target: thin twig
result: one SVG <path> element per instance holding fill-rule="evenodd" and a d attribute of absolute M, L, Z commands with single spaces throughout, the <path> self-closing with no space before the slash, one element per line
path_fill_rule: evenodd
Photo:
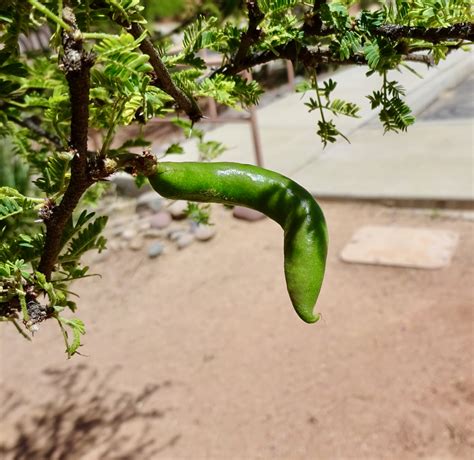
<path fill-rule="evenodd" d="M 203 117 L 200 109 L 195 100 L 188 96 L 175 85 L 167 69 L 150 39 L 145 37 L 140 44 L 140 49 L 144 54 L 148 55 L 156 76 L 154 84 L 169 95 L 175 100 L 178 107 L 186 113 L 192 122 L 197 122 Z M 138 23 L 131 23 L 128 27 L 131 34 L 137 39 L 143 35 L 143 29 Z"/>

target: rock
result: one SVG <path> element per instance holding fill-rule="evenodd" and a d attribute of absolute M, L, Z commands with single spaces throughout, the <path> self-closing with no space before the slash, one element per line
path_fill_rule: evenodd
<path fill-rule="evenodd" d="M 182 249 L 190 245 L 194 240 L 194 235 L 189 233 L 185 233 L 179 237 L 176 241 L 176 242 L 178 249 Z"/>
<path fill-rule="evenodd" d="M 151 190 L 151 186 L 147 184 L 140 188 L 138 188 L 133 177 L 128 174 L 120 173 L 115 173 L 111 178 L 111 182 L 115 184 L 117 193 L 120 195 L 134 198 L 139 196 Z"/>
<path fill-rule="evenodd" d="M 249 221 L 257 221 L 262 219 L 265 218 L 265 215 L 258 211 L 248 208 L 239 206 L 235 206 L 233 212 L 233 216 L 236 218 Z"/>
<path fill-rule="evenodd" d="M 156 243 L 151 244 L 148 249 L 148 254 L 149 258 L 155 258 L 162 254 L 164 250 L 164 246 L 163 244 L 159 242 L 154 242 Z"/>
<path fill-rule="evenodd" d="M 155 212 L 157 212 L 161 210 L 163 206 L 163 198 L 154 191 L 150 191 L 143 194 L 139 196 L 136 202 L 136 211 L 139 213 L 148 210 Z"/>
<path fill-rule="evenodd" d="M 121 234 L 122 239 L 129 241 L 135 238 L 137 234 L 136 230 L 132 228 L 127 228 L 123 230 Z"/>
<path fill-rule="evenodd" d="M 209 225 L 199 224 L 194 232 L 194 234 L 195 238 L 200 241 L 207 241 L 214 237 L 216 232 L 215 228 Z"/>
<path fill-rule="evenodd" d="M 143 248 L 144 243 L 142 238 L 138 236 L 137 237 L 133 239 L 130 241 L 128 246 L 130 250 L 138 251 Z"/>
<path fill-rule="evenodd" d="M 163 238 L 165 235 L 164 231 L 160 229 L 150 228 L 143 233 L 143 237 L 146 238 L 152 239 L 153 238 Z"/>
<path fill-rule="evenodd" d="M 182 219 L 186 217 L 186 215 L 185 211 L 186 211 L 188 206 L 187 201 L 181 200 L 177 200 L 172 203 L 168 208 L 168 210 L 171 214 L 173 218 L 177 220 Z"/>
<path fill-rule="evenodd" d="M 182 236 L 187 233 L 185 230 L 179 229 L 172 229 L 168 232 L 167 237 L 172 241 L 176 241 Z"/>
<path fill-rule="evenodd" d="M 172 220 L 171 216 L 168 212 L 164 211 L 161 211 L 151 216 L 149 221 L 151 226 L 151 228 L 160 229 L 161 229 L 165 228 L 169 226 Z"/>

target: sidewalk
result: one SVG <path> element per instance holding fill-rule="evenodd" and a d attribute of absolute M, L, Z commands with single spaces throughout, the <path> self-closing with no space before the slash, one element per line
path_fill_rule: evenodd
<path fill-rule="evenodd" d="M 334 96 L 360 104 L 360 119 L 335 118 L 336 126 L 350 139 L 351 145 L 342 140 L 324 150 L 316 134 L 317 114 L 307 112 L 302 94 L 289 94 L 256 111 L 263 150 L 264 166 L 295 179 L 317 196 L 335 198 L 442 200 L 473 201 L 473 113 L 464 118 L 423 121 L 419 121 L 405 133 L 383 135 L 383 128 L 376 122 L 377 114 L 371 110 L 366 96 L 380 87 L 380 78 L 375 75 L 366 78 L 366 68 L 352 67 L 338 72 L 331 77 L 338 83 Z M 442 92 L 459 84 L 472 72 L 474 66 L 473 53 L 456 52 L 435 68 L 427 69 L 424 65 L 413 63 L 412 67 L 425 78 L 421 79 L 407 70 L 391 73 L 390 78 L 398 80 L 406 89 L 408 103 L 416 115 L 432 104 Z M 248 163 L 255 163 L 249 125 L 233 123 L 218 127 L 207 134 L 207 138 L 220 141 L 229 148 L 218 160 Z M 198 154 L 190 142 L 185 148 L 186 154 L 171 156 L 173 161 L 197 160 Z"/>

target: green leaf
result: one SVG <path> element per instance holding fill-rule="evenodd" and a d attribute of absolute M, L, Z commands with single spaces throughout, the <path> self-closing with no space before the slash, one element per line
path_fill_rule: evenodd
<path fill-rule="evenodd" d="M 222 154 L 226 149 L 226 148 L 222 143 L 212 140 L 208 141 L 198 143 L 198 149 L 200 153 L 201 160 L 206 161 L 210 161 L 216 158 Z"/>
<path fill-rule="evenodd" d="M 8 187 L 0 187 L 0 221 L 21 213 L 34 207 L 35 201 L 29 198 L 24 196 L 16 190 L 12 188 Z"/>
<path fill-rule="evenodd" d="M 97 249 L 99 252 L 105 248 L 106 240 L 101 234 L 107 222 L 107 216 L 100 216 L 80 231 L 71 241 L 66 254 L 60 257 L 61 263 L 77 260 L 82 254 L 91 249 Z"/>
<path fill-rule="evenodd" d="M 355 118 L 359 118 L 358 112 L 360 108 L 356 104 L 344 101 L 340 99 L 334 99 L 326 108 L 336 115 L 343 115 Z"/>
<path fill-rule="evenodd" d="M 81 336 L 85 334 L 85 326 L 83 322 L 79 319 L 75 318 L 69 319 L 57 315 L 56 318 L 59 324 L 62 331 L 66 347 L 66 352 L 69 358 L 73 356 L 77 351 L 81 344 Z M 71 342 L 69 342 L 69 335 L 64 326 L 69 327 L 73 335 L 73 338 Z"/>
<path fill-rule="evenodd" d="M 183 154 L 184 152 L 184 150 L 182 146 L 178 143 L 173 143 L 166 149 L 165 154 L 165 155 L 174 154 Z"/>
<path fill-rule="evenodd" d="M 372 42 L 371 43 L 370 41 L 365 44 L 364 49 L 364 54 L 367 60 L 368 65 L 372 69 L 377 69 L 381 57 L 380 53 L 380 49 L 378 44 L 376 41 Z"/>
<path fill-rule="evenodd" d="M 59 152 L 52 155 L 47 159 L 47 163 L 43 171 L 43 176 L 40 177 L 34 182 L 37 187 L 48 194 L 55 194 L 53 193 L 64 191 L 69 181 L 70 162 L 74 156 L 69 152 Z"/>

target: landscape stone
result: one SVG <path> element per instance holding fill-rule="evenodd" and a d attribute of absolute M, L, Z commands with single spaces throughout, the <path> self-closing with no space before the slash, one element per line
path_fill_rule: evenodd
<path fill-rule="evenodd" d="M 161 238 L 165 235 L 163 230 L 154 228 L 150 228 L 143 233 L 143 237 L 146 238 Z"/>
<path fill-rule="evenodd" d="M 163 253 L 164 249 L 165 248 L 163 244 L 159 242 L 154 242 L 149 246 L 148 250 L 148 254 L 149 258 L 155 258 Z"/>
<path fill-rule="evenodd" d="M 171 241 L 175 241 L 177 240 L 183 235 L 187 233 L 185 230 L 181 229 L 171 229 L 168 233 L 167 235 L 168 237 Z"/>
<path fill-rule="evenodd" d="M 136 237 L 137 233 L 137 232 L 135 229 L 131 228 L 127 228 L 123 230 L 121 234 L 122 239 L 129 241 Z"/>
<path fill-rule="evenodd" d="M 154 191 L 150 191 L 143 194 L 138 197 L 136 203 L 136 209 L 138 213 L 144 210 L 150 210 L 154 212 L 157 212 L 161 210 L 163 206 L 163 198 Z"/>
<path fill-rule="evenodd" d="M 153 228 L 158 229 L 162 229 L 167 227 L 171 224 L 172 220 L 170 213 L 166 211 L 161 211 L 151 216 L 149 221 L 152 229 Z"/>
<path fill-rule="evenodd" d="M 266 217 L 265 216 L 264 214 L 258 211 L 248 208 L 240 206 L 235 206 L 233 210 L 233 216 L 236 218 L 249 221 L 257 221 L 262 219 Z"/>
<path fill-rule="evenodd" d="M 138 236 L 137 236 L 129 242 L 129 247 L 131 250 L 138 251 L 142 248 L 144 243 L 142 237 Z"/>
<path fill-rule="evenodd" d="M 151 190 L 151 185 L 145 184 L 142 188 L 138 188 L 133 177 L 128 174 L 116 173 L 110 178 L 111 182 L 115 184 L 117 193 L 120 195 L 133 198 L 137 197 Z"/>
<path fill-rule="evenodd" d="M 187 209 L 188 205 L 187 201 L 183 200 L 177 200 L 173 202 L 172 202 L 168 209 L 174 219 L 178 220 L 186 217 L 186 213 L 185 212 Z"/>
<path fill-rule="evenodd" d="M 176 241 L 176 242 L 178 249 L 182 249 L 190 245 L 194 240 L 194 235 L 189 233 L 185 233 L 179 237 Z"/>
<path fill-rule="evenodd" d="M 194 234 L 195 238 L 200 241 L 207 241 L 214 237 L 216 233 L 214 226 L 199 224 L 194 232 Z"/>

